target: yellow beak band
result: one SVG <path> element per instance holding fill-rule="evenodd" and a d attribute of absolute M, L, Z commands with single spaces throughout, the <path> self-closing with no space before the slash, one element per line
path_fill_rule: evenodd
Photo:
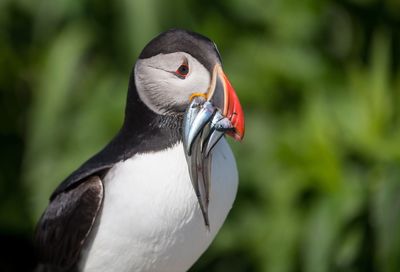
<path fill-rule="evenodd" d="M 201 93 L 193 93 L 189 98 L 190 103 L 195 97 L 196 97 L 200 96 L 206 99 L 207 101 L 207 94 Z"/>

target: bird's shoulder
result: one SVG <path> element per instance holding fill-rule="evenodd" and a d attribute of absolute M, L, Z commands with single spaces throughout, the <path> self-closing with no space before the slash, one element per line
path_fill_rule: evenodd
<path fill-rule="evenodd" d="M 97 215 L 101 207 L 104 193 L 103 184 L 99 176 L 90 176 L 77 186 L 56 195 L 49 204 L 39 221 L 35 234 L 35 244 L 39 262 L 44 264 L 67 269 L 73 267 L 77 262 L 82 247 L 94 224 Z"/>

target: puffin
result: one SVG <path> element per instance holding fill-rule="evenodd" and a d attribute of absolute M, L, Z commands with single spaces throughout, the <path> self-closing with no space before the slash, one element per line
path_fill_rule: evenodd
<path fill-rule="evenodd" d="M 129 81 L 124 120 L 119 131 L 103 149 L 85 162 L 59 185 L 50 196 L 49 204 L 38 221 L 34 239 L 39 265 L 37 271 L 72 272 L 95 272 L 169 271 L 174 272 L 187 271 L 210 245 L 223 224 L 234 202 L 238 186 L 238 172 L 234 156 L 224 135 L 240 140 L 244 137 L 244 115 L 239 99 L 222 68 L 221 56 L 214 42 L 201 34 L 181 29 L 171 29 L 160 34 L 150 41 L 141 52 L 132 70 Z"/>

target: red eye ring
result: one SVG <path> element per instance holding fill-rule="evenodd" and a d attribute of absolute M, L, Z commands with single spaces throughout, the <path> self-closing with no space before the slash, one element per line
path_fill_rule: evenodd
<path fill-rule="evenodd" d="M 183 63 L 183 65 L 182 63 L 176 71 L 175 74 L 179 77 L 185 79 L 189 72 L 189 66 L 187 64 Z"/>

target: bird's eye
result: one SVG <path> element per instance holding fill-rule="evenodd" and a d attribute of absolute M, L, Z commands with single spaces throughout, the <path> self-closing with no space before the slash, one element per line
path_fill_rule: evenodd
<path fill-rule="evenodd" d="M 177 72 L 175 72 L 177 76 L 183 79 L 188 75 L 189 71 L 189 66 L 187 64 L 183 64 L 175 71 Z"/>

